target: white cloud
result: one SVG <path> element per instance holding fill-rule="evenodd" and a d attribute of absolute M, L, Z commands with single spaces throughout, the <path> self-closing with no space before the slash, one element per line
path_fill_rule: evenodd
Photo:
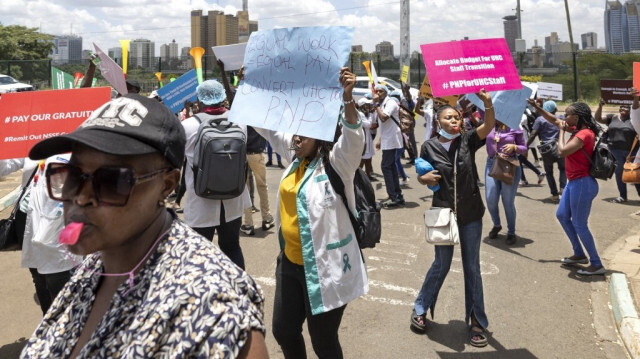
<path fill-rule="evenodd" d="M 54 2 L 47 0 L 0 0 L 0 22 L 4 25 L 18 24 L 33 27 L 41 27 L 44 32 L 55 34 L 68 34 L 71 27 L 74 33 L 82 35 L 84 48 L 91 48 L 91 42 L 97 42 L 103 49 L 119 46 L 118 39 L 146 38 L 155 42 L 157 47 L 174 39 L 182 46 L 190 46 L 190 11 L 194 9 L 213 10 L 218 9 L 233 14 L 242 7 L 242 0 L 222 0 L 220 7 L 215 3 L 202 0 L 139 0 L 132 2 L 121 0 L 63 0 Z M 260 30 L 278 27 L 340 25 L 355 27 L 354 44 L 362 44 L 365 51 L 373 51 L 376 44 L 384 40 L 392 42 L 398 55 L 400 21 L 399 17 L 400 1 L 386 0 L 249 0 L 250 19 L 259 19 Z M 498 37 L 504 36 L 502 17 L 514 13 L 515 1 L 493 0 L 414 0 L 410 2 L 411 51 L 419 50 L 419 44 L 462 39 L 465 35 L 471 38 Z M 532 46 L 534 38 L 544 45 L 544 37 L 553 31 L 557 32 L 562 40 L 569 41 L 563 0 L 522 0 L 522 31 L 528 47 Z M 592 31 L 598 33 L 599 46 L 604 46 L 603 25 L 604 3 L 598 0 L 570 0 L 574 38 L 575 43 L 580 41 L 580 34 Z M 347 8 L 351 10 L 334 11 Z"/>

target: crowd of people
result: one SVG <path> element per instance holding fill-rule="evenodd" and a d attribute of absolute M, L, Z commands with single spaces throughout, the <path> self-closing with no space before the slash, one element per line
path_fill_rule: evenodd
<path fill-rule="evenodd" d="M 469 344 L 479 347 L 487 346 L 489 321 L 485 308 L 479 257 L 485 207 L 479 191 L 483 182 L 486 204 L 493 226 L 485 236 L 494 241 L 502 230 L 500 202 L 506 217 L 506 245 L 518 242 L 516 193 L 528 185 L 523 168 L 532 169 L 540 185 L 546 180 L 551 195 L 546 201 L 557 204 L 556 216 L 571 244 L 572 254 L 562 259 L 563 265 L 587 265 L 576 272 L 581 275 L 605 274 L 588 221 L 592 203 L 598 192 L 598 183 L 589 173 L 594 145 L 607 125 L 606 142 L 618 162 L 615 174 L 619 194 L 614 203 L 627 202 L 627 184 L 622 181 L 622 165 L 628 156 L 636 156 L 635 140 L 640 129 L 639 93 L 633 90 L 633 107 L 621 106 L 618 115 L 602 117 L 602 101 L 593 115 L 588 105 L 578 102 L 567 106 L 563 115 L 558 115 L 555 101 L 530 100 L 517 128 L 507 127 L 511 120 L 496 118 L 491 96 L 483 90 L 477 93 L 483 107 L 460 101 L 455 105 L 411 96 L 408 85 L 395 92 L 378 83 L 370 96 L 354 100 L 355 74 L 343 67 L 338 78 L 344 91 L 333 142 L 235 124 L 246 140 L 246 170 L 235 174 L 243 184 L 241 191 L 225 197 L 203 196 L 197 177 L 202 124 L 226 122 L 236 92 L 226 79 L 204 81 L 197 87 L 197 102 L 186 102 L 183 111 L 174 115 L 156 96 L 142 97 L 135 79 L 126 81 L 131 94 L 118 96 L 99 108 L 73 133 L 46 139 L 30 149 L 30 158 L 1 161 L 0 176 L 22 169 L 25 194 L 17 204 L 22 238 L 22 264 L 31 273 L 44 318 L 23 350 L 22 357 L 127 357 L 143 353 L 148 357 L 168 353 L 174 356 L 266 357 L 264 306 L 265 299 L 261 289 L 248 274 L 240 242 L 241 233 L 251 237 L 258 230 L 276 232 L 280 245 L 277 261 L 272 331 L 286 358 L 306 358 L 302 326 L 306 320 L 313 350 L 321 358 L 342 358 L 339 329 L 347 304 L 368 292 L 367 270 L 347 211 L 355 212 L 354 173 L 362 167 L 370 181 L 379 181 L 372 159 L 381 151 L 380 170 L 387 196 L 379 202 L 386 209 L 402 207 L 406 201 L 403 191 L 411 180 L 404 166 L 427 162 L 430 169 L 416 178 L 433 192 L 433 206 L 456 209 L 464 276 L 465 310 Z M 410 328 L 421 333 L 428 329 L 427 312 L 433 319 L 436 300 L 452 263 L 455 246 L 435 246 L 435 257 L 418 292 L 410 318 Z M 275 205 L 269 202 L 266 166 L 282 169 Z M 344 203 L 328 178 L 329 171 L 335 171 L 344 185 Z M 425 140 L 419 147 L 414 130 L 420 118 L 425 118 Z M 481 178 L 475 153 L 483 147 L 488 155 Z M 507 178 L 494 174 L 500 163 L 515 168 Z M 135 119 L 123 119 L 125 108 L 136 108 Z M 253 216 L 259 212 L 262 224 L 256 229 Z M 531 150 L 534 164 L 527 159 Z"/>

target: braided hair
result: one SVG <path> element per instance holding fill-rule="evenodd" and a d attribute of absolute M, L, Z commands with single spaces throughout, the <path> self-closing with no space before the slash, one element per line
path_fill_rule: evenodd
<path fill-rule="evenodd" d="M 584 128 L 588 128 L 593 131 L 596 136 L 600 133 L 600 127 L 595 121 L 592 115 L 591 109 L 586 103 L 580 102 L 575 102 L 569 106 L 578 117 L 577 125 L 578 129 Z"/>

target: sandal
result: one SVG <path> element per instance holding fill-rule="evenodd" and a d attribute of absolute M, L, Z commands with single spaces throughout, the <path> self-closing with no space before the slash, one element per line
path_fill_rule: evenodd
<path fill-rule="evenodd" d="M 419 315 L 416 314 L 415 309 L 412 312 L 410 323 L 411 323 L 411 328 L 419 332 L 425 332 L 426 330 L 426 313 Z"/>
<path fill-rule="evenodd" d="M 473 325 L 469 327 L 469 336 L 470 344 L 475 347 L 483 347 L 487 346 L 488 342 L 487 336 L 484 329 L 478 326 Z M 474 330 L 475 329 L 480 329 L 480 331 Z"/>

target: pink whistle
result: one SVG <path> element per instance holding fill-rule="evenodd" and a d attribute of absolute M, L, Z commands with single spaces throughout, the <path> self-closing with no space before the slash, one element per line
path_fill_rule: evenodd
<path fill-rule="evenodd" d="M 59 243 L 67 245 L 74 245 L 78 240 L 85 223 L 73 222 L 67 225 L 60 233 L 59 238 Z"/>

